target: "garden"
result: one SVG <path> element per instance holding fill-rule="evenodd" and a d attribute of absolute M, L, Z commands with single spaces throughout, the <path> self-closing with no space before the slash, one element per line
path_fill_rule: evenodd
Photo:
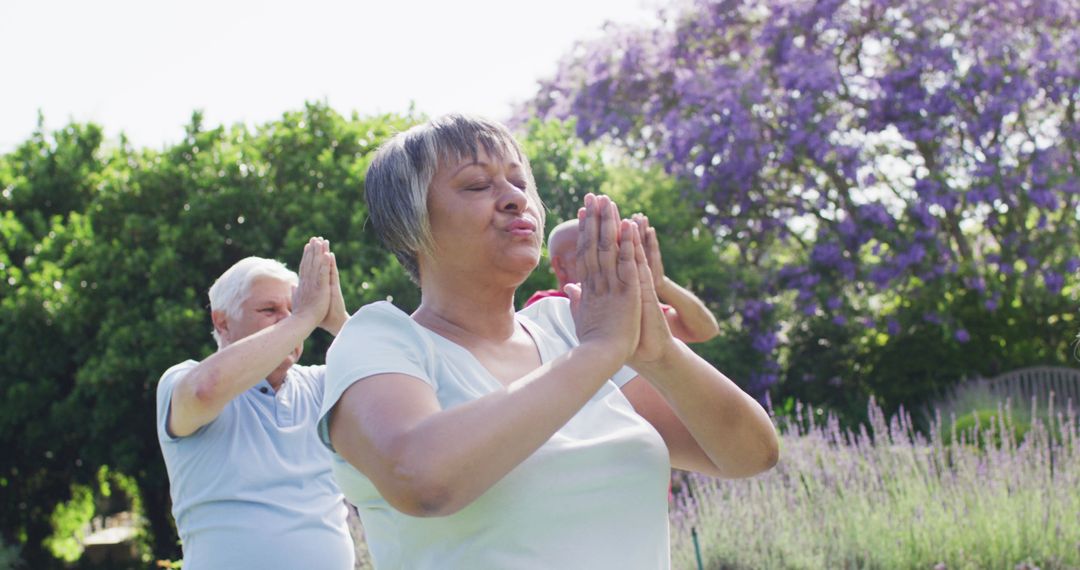
<path fill-rule="evenodd" d="M 1080 568 L 1080 450 L 1076 399 L 1080 294 L 1080 10 L 1073 1 L 691 1 L 664 10 L 652 26 L 616 27 L 573 50 L 511 121 L 525 144 L 551 226 L 572 215 L 586 191 L 610 194 L 625 212 L 644 211 L 659 231 L 667 274 L 703 299 L 720 322 L 721 336 L 694 348 L 770 408 L 783 442 L 779 466 L 757 478 L 729 482 L 673 473 L 671 545 L 674 568 Z M 213 277 L 247 254 L 275 257 L 295 268 L 307 237 L 322 234 L 333 242 L 349 309 L 386 298 L 410 312 L 420 299 L 403 269 L 373 236 L 363 199 L 364 172 L 381 140 L 424 119 L 421 114 L 343 114 L 325 102 L 312 102 L 261 125 L 215 125 L 194 111 L 182 140 L 153 150 L 106 138 L 100 125 L 76 122 L 36 132 L 0 159 L 0 448 L 0 568 L 121 568 L 90 558 L 86 536 L 108 520 L 130 517 L 130 567 L 179 566 L 180 548 L 171 516 L 167 478 L 154 432 L 154 389 L 162 371 L 185 358 L 202 358 L 214 351 L 205 290 Z M 545 261 L 520 288 L 520 301 L 555 281 Z M 331 338 L 316 333 L 305 346 L 305 363 L 321 362 Z M 1054 371 L 1056 380 L 997 380 L 1034 369 Z"/>

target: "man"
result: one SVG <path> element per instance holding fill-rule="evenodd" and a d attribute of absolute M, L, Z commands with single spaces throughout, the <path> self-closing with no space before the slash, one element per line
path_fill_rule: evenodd
<path fill-rule="evenodd" d="M 664 312 L 673 336 L 687 343 L 705 342 L 715 337 L 719 332 L 718 324 L 714 316 L 697 296 L 665 276 L 655 228 L 649 227 L 648 217 L 636 213 L 632 218 L 642 235 L 642 240 L 650 268 L 654 277 L 656 291 L 660 301 L 664 304 Z M 573 219 L 558 224 L 550 233 L 548 243 L 550 262 L 559 284 L 557 289 L 538 291 L 526 301 L 525 307 L 544 297 L 567 295 L 563 292 L 566 284 L 578 282 L 576 263 L 577 231 L 577 220 Z"/>
<path fill-rule="evenodd" d="M 331 475 L 331 455 L 319 440 L 316 427 L 324 390 L 324 366 L 298 366 L 304 340 L 318 327 L 336 335 L 347 318 L 334 257 L 326 240 L 313 237 L 305 247 L 298 275 L 277 261 L 253 257 L 243 259 L 222 274 L 208 291 L 217 352 L 201 362 L 189 360 L 170 368 L 161 378 L 157 392 L 157 434 L 169 475 L 174 516 L 183 546 L 185 570 L 249 568 L 270 569 L 309 568 L 351 570 L 355 559 L 342 495 Z"/>

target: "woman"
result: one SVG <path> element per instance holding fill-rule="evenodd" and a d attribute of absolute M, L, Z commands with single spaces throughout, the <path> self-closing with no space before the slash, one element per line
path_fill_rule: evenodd
<path fill-rule="evenodd" d="M 665 568 L 669 566 L 666 492 L 670 466 L 726 477 L 748 476 L 770 468 L 777 461 L 777 438 L 764 410 L 717 370 L 670 336 L 654 291 L 639 229 L 606 197 L 588 195 L 579 214 L 578 262 L 583 281 L 569 288 L 570 299 L 546 299 L 515 315 L 513 293 L 540 261 L 544 214 L 526 156 L 504 126 L 485 120 L 452 114 L 395 136 L 378 151 L 366 175 L 366 194 L 374 229 L 421 287 L 422 303 L 410 317 L 386 302 L 367 305 L 350 318 L 329 350 L 323 438 L 335 452 L 335 474 L 346 496 L 358 507 L 376 568 Z"/>

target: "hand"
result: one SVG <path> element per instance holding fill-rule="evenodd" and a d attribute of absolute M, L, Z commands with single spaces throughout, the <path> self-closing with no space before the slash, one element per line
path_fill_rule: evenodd
<path fill-rule="evenodd" d="M 330 306 L 331 297 L 330 286 L 330 274 L 333 261 L 326 241 L 321 238 L 312 237 L 305 246 L 299 269 L 299 282 L 293 293 L 292 315 L 310 323 L 312 329 L 325 320 Z"/>
<path fill-rule="evenodd" d="M 317 325 L 335 336 L 349 317 L 342 294 L 338 268 L 336 264 L 336 257 L 334 253 L 329 251 L 329 240 L 324 240 L 326 251 L 329 255 L 330 264 L 329 281 L 330 298 L 328 311 L 324 320 Z"/>
<path fill-rule="evenodd" d="M 668 352 L 675 342 L 657 294 L 657 283 L 663 283 L 662 265 L 660 265 L 660 256 L 654 228 L 648 227 L 648 219 L 638 213 L 634 217 L 639 233 L 639 239 L 635 243 L 635 260 L 638 271 L 641 296 L 641 318 L 639 342 L 628 364 L 637 370 L 661 360 Z M 655 254 L 654 258 L 650 258 L 646 245 L 650 240 Z M 661 276 L 659 282 L 653 269 L 658 266 Z M 656 265 L 652 265 L 655 257 Z"/>
<path fill-rule="evenodd" d="M 635 254 L 635 242 L 640 247 L 639 233 L 633 223 L 619 218 L 617 206 L 607 196 L 595 196 L 590 193 L 585 196 L 585 207 L 578 211 L 579 226 L 577 256 L 577 272 L 581 279 L 580 284 L 566 285 L 566 292 L 570 298 L 577 334 L 581 343 L 598 342 L 610 345 L 606 348 L 623 364 L 638 344 L 641 319 L 640 282 Z"/>
<path fill-rule="evenodd" d="M 651 227 L 649 223 L 648 217 L 641 213 L 633 214 L 631 219 L 636 223 L 639 230 L 646 257 L 653 281 L 656 292 L 660 296 L 665 286 L 665 273 L 655 228 Z"/>

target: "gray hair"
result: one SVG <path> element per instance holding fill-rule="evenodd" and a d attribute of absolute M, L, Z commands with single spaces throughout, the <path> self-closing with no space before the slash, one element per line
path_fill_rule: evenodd
<path fill-rule="evenodd" d="M 286 282 L 293 286 L 299 285 L 298 275 L 283 264 L 276 260 L 251 256 L 237 262 L 223 273 L 209 289 L 210 311 L 222 311 L 231 318 L 238 318 L 241 313 L 241 305 L 246 299 L 255 280 L 261 278 L 271 278 Z M 220 349 L 222 345 L 222 340 L 215 328 L 211 334 Z"/>
<path fill-rule="evenodd" d="M 434 249 L 427 208 L 428 190 L 439 166 L 449 162 L 458 162 L 468 157 L 475 161 L 481 148 L 488 154 L 497 157 L 506 157 L 508 153 L 521 162 L 526 178 L 526 194 L 538 204 L 540 212 L 540 227 L 543 227 L 544 206 L 537 192 L 535 181 L 528 159 L 520 145 L 502 124 L 488 119 L 460 114 L 449 114 L 416 126 L 396 135 L 381 145 L 368 168 L 365 180 L 365 197 L 370 218 L 376 233 L 387 248 L 392 251 L 415 283 L 420 284 L 418 253 L 430 255 Z"/>

